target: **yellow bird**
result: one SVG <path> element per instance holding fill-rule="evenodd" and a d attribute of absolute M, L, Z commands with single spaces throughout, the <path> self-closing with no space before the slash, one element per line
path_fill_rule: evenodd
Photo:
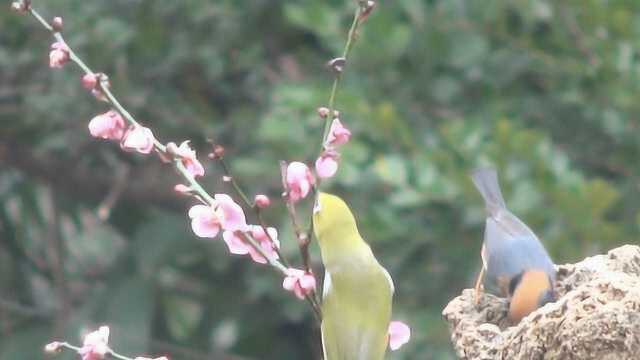
<path fill-rule="evenodd" d="M 378 263 L 369 246 L 359 234 L 354 216 L 345 202 L 339 197 L 325 193 L 320 193 L 314 210 L 313 223 L 315 234 L 320 246 L 322 259 L 325 269 L 323 292 L 321 333 L 325 360 L 384 360 L 388 339 L 387 334 L 390 321 L 394 288 L 392 280 L 388 272 Z"/>

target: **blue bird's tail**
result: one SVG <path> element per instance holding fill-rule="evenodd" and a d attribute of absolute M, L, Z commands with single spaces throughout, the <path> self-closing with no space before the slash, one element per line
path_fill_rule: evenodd
<path fill-rule="evenodd" d="M 496 215 L 498 211 L 506 209 L 506 207 L 500 188 L 497 176 L 497 171 L 493 168 L 478 168 L 472 172 L 472 180 L 484 199 L 487 210 L 491 216 Z"/>

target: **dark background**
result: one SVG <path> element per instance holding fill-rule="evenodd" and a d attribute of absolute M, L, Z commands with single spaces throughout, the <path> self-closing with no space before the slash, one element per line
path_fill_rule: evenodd
<path fill-rule="evenodd" d="M 391 359 L 453 359 L 447 330 L 440 314 L 447 301 L 472 284 L 478 269 L 484 218 L 483 203 L 467 176 L 475 166 L 491 164 L 498 167 L 507 203 L 541 238 L 557 263 L 571 262 L 625 243 L 636 243 L 640 218 L 638 192 L 640 40 L 640 1 L 455 0 L 382 1 L 363 28 L 344 77 L 337 102 L 343 122 L 353 131 L 352 141 L 344 147 L 340 171 L 323 189 L 342 194 L 356 211 L 361 231 L 396 282 L 394 317 L 410 323 L 414 338 Z M 86 125 L 93 116 L 108 109 L 80 87 L 78 68 L 50 70 L 47 65 L 51 36 L 32 19 L 9 12 L 6 0 L 0 15 L 0 359 L 36 359 L 47 341 L 63 338 L 77 344 L 83 331 L 108 323 L 112 328 L 111 346 L 125 354 L 170 354 L 172 359 L 310 359 L 318 350 L 319 340 L 309 308 L 281 289 L 279 276 L 245 257 L 230 256 L 221 240 L 200 240 L 191 233 L 186 211 L 193 202 L 172 193 L 179 176 L 155 159 L 121 152 L 117 145 L 90 138 Z M 110 74 L 114 91 L 133 114 L 165 142 L 190 139 L 204 162 L 211 138 L 225 146 L 233 172 L 250 194 L 267 193 L 275 202 L 265 215 L 279 230 L 285 253 L 300 264 L 282 200 L 277 160 L 313 160 L 321 135 L 321 123 L 314 111 L 328 100 L 331 79 L 324 62 L 340 53 L 355 5 L 353 1 L 228 0 L 224 1 L 52 0 L 33 2 L 47 17 L 64 16 L 66 39 L 95 70 Z M 204 183 L 211 193 L 231 192 L 217 164 L 207 161 Z M 114 189 L 123 190 L 107 221 L 100 220 L 97 211 Z M 318 248 L 312 245 L 315 269 L 320 272 Z M 59 359 L 75 358 L 70 352 Z"/>

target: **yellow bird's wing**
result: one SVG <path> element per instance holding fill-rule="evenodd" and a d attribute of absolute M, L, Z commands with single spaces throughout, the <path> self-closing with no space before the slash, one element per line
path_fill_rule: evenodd
<path fill-rule="evenodd" d="M 387 272 L 377 262 L 369 266 L 355 266 L 347 271 L 326 274 L 322 306 L 324 315 L 321 327 L 323 346 L 325 354 L 325 360 L 383 360 L 387 346 L 387 333 L 390 320 L 393 287 Z"/>

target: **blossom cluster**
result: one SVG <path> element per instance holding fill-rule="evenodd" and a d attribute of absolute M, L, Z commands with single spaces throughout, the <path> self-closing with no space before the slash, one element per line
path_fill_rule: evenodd
<path fill-rule="evenodd" d="M 193 232 L 200 238 L 216 238 L 219 234 L 231 254 L 247 256 L 257 263 L 273 265 L 279 258 L 280 243 L 277 229 L 260 224 L 249 224 L 243 209 L 229 194 L 220 193 L 210 196 L 195 182 L 195 178 L 204 176 L 205 169 L 187 140 L 178 145 L 171 142 L 164 145 L 157 140 L 150 129 L 141 125 L 134 120 L 120 107 L 116 107 L 92 118 L 88 124 L 89 133 L 94 137 L 118 143 L 122 150 L 146 155 L 154 151 L 164 160 L 177 162 L 184 170 L 184 175 L 189 184 L 177 184 L 174 188 L 177 192 L 194 196 L 202 202 L 192 206 L 188 212 Z M 283 177 L 287 199 L 291 205 L 307 197 L 319 180 L 335 176 L 339 166 L 340 148 L 351 140 L 351 132 L 342 122 L 337 111 L 321 108 L 317 111 L 330 127 L 324 137 L 321 151 L 315 162 L 313 172 L 304 162 L 294 161 L 287 164 Z M 280 265 L 284 276 L 282 287 L 302 300 L 313 296 L 316 288 L 316 278 L 310 269 L 302 270 Z M 108 347 L 109 327 L 103 326 L 97 330 L 86 335 L 82 347 L 74 348 L 83 360 L 98 360 L 116 354 Z M 99 100 L 116 105 L 108 90 L 109 84 L 106 75 L 86 71 L 80 83 Z M 49 67 L 59 69 L 71 60 L 77 61 L 68 45 L 59 37 L 51 46 L 49 57 Z M 410 330 L 406 324 L 394 320 L 389 327 L 389 346 L 393 351 L 409 340 Z M 265 195 L 260 194 L 255 197 L 253 204 L 246 204 L 259 210 L 269 207 L 270 199 Z M 65 346 L 69 347 L 66 343 L 54 342 L 46 346 L 46 351 L 55 352 Z M 62 18 L 55 18 L 53 25 L 55 31 L 62 28 Z M 137 356 L 134 360 L 167 360 L 166 356 L 155 359 Z M 221 158 L 224 150 L 220 148 L 214 150 L 215 157 Z"/>
<path fill-rule="evenodd" d="M 85 335 L 82 347 L 73 347 L 66 343 L 57 341 L 50 343 L 45 346 L 45 352 L 50 353 L 56 353 L 60 351 L 64 348 L 75 350 L 80 356 L 82 360 L 100 360 L 116 356 L 119 358 L 124 358 L 124 357 L 115 353 L 108 345 L 110 330 L 109 326 L 101 326 L 96 330 Z M 169 360 L 165 356 L 153 358 L 139 356 L 132 360 Z"/>

